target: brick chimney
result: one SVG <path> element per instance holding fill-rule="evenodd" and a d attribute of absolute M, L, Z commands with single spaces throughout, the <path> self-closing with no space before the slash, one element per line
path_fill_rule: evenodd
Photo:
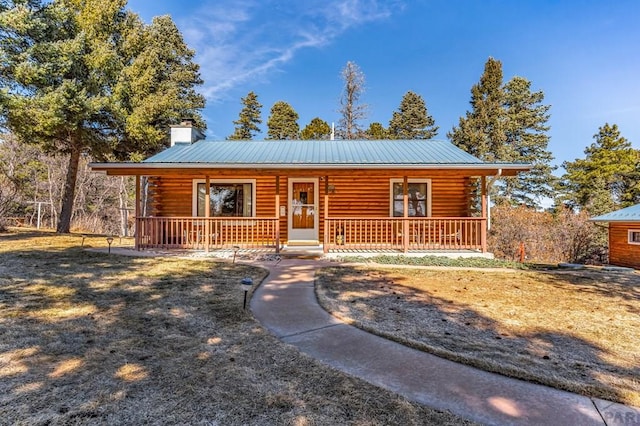
<path fill-rule="evenodd" d="M 205 136 L 201 129 L 194 127 L 195 120 L 191 119 L 183 119 L 179 125 L 170 125 L 170 146 L 173 146 L 177 143 L 187 143 L 191 144 L 203 139 Z"/>

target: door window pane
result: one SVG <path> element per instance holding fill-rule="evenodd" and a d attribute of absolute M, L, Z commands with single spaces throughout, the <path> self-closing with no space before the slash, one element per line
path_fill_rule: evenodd
<path fill-rule="evenodd" d="M 292 198 L 291 202 L 292 206 L 292 229 L 313 229 L 315 226 L 315 188 L 315 184 L 311 182 L 297 182 L 292 184 Z"/>

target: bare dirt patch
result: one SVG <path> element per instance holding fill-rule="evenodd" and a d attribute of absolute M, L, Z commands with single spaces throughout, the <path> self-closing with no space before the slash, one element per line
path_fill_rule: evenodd
<path fill-rule="evenodd" d="M 306 356 L 272 336 L 256 322 L 248 311 L 243 311 L 239 279 L 250 275 L 257 283 L 265 277 L 265 271 L 255 267 L 204 260 L 169 258 L 135 258 L 87 251 L 81 248 L 81 237 L 22 232 L 0 235 L 0 424 L 207 424 L 242 425 L 289 424 L 293 425 L 378 424 L 467 424 L 463 419 L 410 402 L 394 394 L 338 372 Z M 104 237 L 85 238 L 85 246 L 107 246 Z"/>
<path fill-rule="evenodd" d="M 364 266 L 325 268 L 317 274 L 317 293 L 322 305 L 335 316 L 372 332 L 439 355 L 485 369 L 587 395 L 640 406 L 640 328 L 637 321 L 640 316 L 640 275 L 582 271 L 555 272 L 435 270 L 420 268 L 395 268 Z"/>

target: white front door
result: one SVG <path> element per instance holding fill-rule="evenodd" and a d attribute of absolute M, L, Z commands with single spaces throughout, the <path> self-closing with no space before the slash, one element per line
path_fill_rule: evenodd
<path fill-rule="evenodd" d="M 306 242 L 310 244 L 317 244 L 319 237 L 318 228 L 319 230 L 318 187 L 318 178 L 290 178 L 288 181 L 289 204 L 288 209 L 288 239 L 290 243 L 301 242 Z"/>

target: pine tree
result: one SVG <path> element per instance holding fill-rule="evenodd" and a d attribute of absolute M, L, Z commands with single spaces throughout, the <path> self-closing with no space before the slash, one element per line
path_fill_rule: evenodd
<path fill-rule="evenodd" d="M 435 126 L 435 120 L 429 115 L 423 97 L 413 92 L 409 91 L 404 95 L 397 112 L 393 112 L 392 120 L 391 118 L 388 131 L 391 139 L 433 139 L 437 134 L 438 126 Z"/>
<path fill-rule="evenodd" d="M 365 132 L 365 138 L 372 140 L 381 140 L 390 139 L 389 132 L 387 128 L 386 130 L 381 123 L 377 122 L 373 122 Z"/>
<path fill-rule="evenodd" d="M 45 152 L 67 156 L 68 162 L 57 231 L 64 234 L 70 230 L 80 158 L 86 153 L 99 160 L 123 155 L 127 152 L 145 151 L 155 147 L 135 146 L 142 139 L 131 130 L 141 128 L 140 123 L 128 127 L 123 121 L 124 112 L 134 107 L 146 97 L 140 91 L 137 96 L 116 95 L 118 82 L 128 79 L 125 72 L 129 63 L 137 58 L 132 47 L 137 16 L 123 10 L 127 0 L 46 1 L 30 0 L 26 2 L 16 2 L 0 12 L 1 37 L 0 54 L 3 64 L 0 70 L 0 76 L 3 86 L 0 102 L 4 125 L 22 141 L 40 145 Z M 177 85 L 182 94 L 173 101 L 181 103 L 183 93 L 190 93 L 194 84 L 199 84 L 198 69 L 187 54 L 178 59 L 197 76 L 191 80 L 183 81 L 153 68 L 176 69 L 163 61 L 145 63 L 144 75 L 154 86 Z M 200 105 L 196 102 L 185 107 L 173 105 L 177 110 L 194 112 Z M 181 48 L 170 43 L 163 48 Z M 174 41 L 178 35 L 170 30 Z M 145 50 L 144 45 L 137 51 Z"/>
<path fill-rule="evenodd" d="M 178 123 L 185 118 L 192 118 L 199 129 L 207 128 L 199 112 L 205 105 L 205 98 L 194 90 L 194 86 L 202 84 L 199 72 L 199 66 L 193 62 L 195 52 L 187 46 L 180 32 L 170 16 L 154 17 L 150 25 L 144 25 L 137 16 L 131 15 L 127 22 L 126 42 L 122 48 L 125 66 L 121 73 L 114 91 L 114 100 L 118 107 L 119 121 L 124 124 L 124 133 L 114 151 L 117 159 L 143 158 L 169 144 L 167 129 L 170 125 Z"/>
<path fill-rule="evenodd" d="M 243 106 L 239 114 L 239 119 L 233 122 L 236 126 L 233 134 L 228 137 L 229 140 L 250 140 L 254 137 L 256 133 L 260 132 L 258 125 L 262 123 L 261 114 L 262 105 L 258 101 L 257 95 L 251 90 L 247 95 L 247 96 L 241 99 Z"/>
<path fill-rule="evenodd" d="M 640 162 L 639 160 L 633 171 L 627 174 L 623 178 L 623 183 L 625 190 L 621 197 L 622 205 L 627 206 L 635 205 L 640 203 Z M 637 150 L 638 157 L 640 160 L 640 150 Z"/>
<path fill-rule="evenodd" d="M 344 86 L 340 102 L 341 106 L 339 110 L 341 117 L 338 123 L 337 130 L 338 136 L 343 139 L 356 139 L 362 136 L 362 129 L 360 126 L 359 121 L 366 118 L 368 105 L 359 103 L 361 97 L 364 92 L 365 86 L 365 77 L 359 66 L 350 60 L 342 71 L 341 75 L 344 82 Z"/>
<path fill-rule="evenodd" d="M 301 131 L 301 139 L 306 140 L 326 140 L 330 139 L 331 133 L 331 128 L 327 122 L 323 120 L 318 117 L 312 119 L 308 125 Z"/>
<path fill-rule="evenodd" d="M 472 87 L 471 104 L 472 108 L 447 135 L 454 144 L 481 159 L 490 162 L 513 162 L 531 164 L 532 170 L 511 178 L 503 178 L 494 189 L 496 201 L 537 206 L 543 198 L 552 196 L 555 179 L 552 175 L 553 168 L 550 164 L 553 158 L 547 147 L 549 138 L 546 132 L 550 129 L 547 125 L 550 107 L 542 104 L 544 97 L 543 91 L 531 92 L 531 84 L 526 78 L 514 77 L 506 85 L 502 84 L 502 64 L 498 61 L 490 57 L 485 65 L 485 69 L 479 83 Z"/>
<path fill-rule="evenodd" d="M 291 105 L 283 101 L 276 101 L 272 107 L 270 115 L 267 121 L 268 131 L 268 135 L 267 139 L 278 140 L 291 140 L 298 139 L 300 130 L 297 121 L 299 117 L 298 113 L 293 108 Z"/>
<path fill-rule="evenodd" d="M 594 136 L 595 142 L 585 149 L 585 158 L 563 163 L 566 172 L 561 179 L 559 189 L 562 194 L 560 201 L 571 207 L 586 209 L 591 215 L 597 215 L 609 212 L 628 206 L 633 198 L 633 192 L 638 184 L 636 180 L 640 159 L 640 151 L 634 149 L 629 141 L 622 136 L 617 126 L 606 123 Z"/>
<path fill-rule="evenodd" d="M 454 127 L 447 135 L 454 145 L 483 160 L 491 162 L 514 157 L 505 144 L 507 138 L 505 132 L 506 113 L 504 107 L 503 75 L 501 62 L 490 57 L 485 65 L 484 72 L 479 82 L 471 88 L 471 111 L 466 113 L 465 117 L 460 118 L 458 128 Z"/>
<path fill-rule="evenodd" d="M 532 169 L 515 177 L 509 177 L 504 179 L 498 190 L 497 202 L 506 201 L 515 205 L 524 204 L 531 207 L 537 206 L 543 198 L 551 198 L 554 194 L 553 187 L 555 179 L 551 173 L 556 169 L 550 165 L 553 157 L 547 148 L 549 140 L 547 133 L 549 129 L 548 123 L 550 106 L 542 104 L 544 97 L 543 91 L 531 92 L 531 84 L 527 79 L 520 77 L 514 77 L 504 86 L 506 121 L 505 130 L 507 150 L 512 156 L 508 158 L 502 158 L 498 160 L 527 163 L 532 165 Z"/>

